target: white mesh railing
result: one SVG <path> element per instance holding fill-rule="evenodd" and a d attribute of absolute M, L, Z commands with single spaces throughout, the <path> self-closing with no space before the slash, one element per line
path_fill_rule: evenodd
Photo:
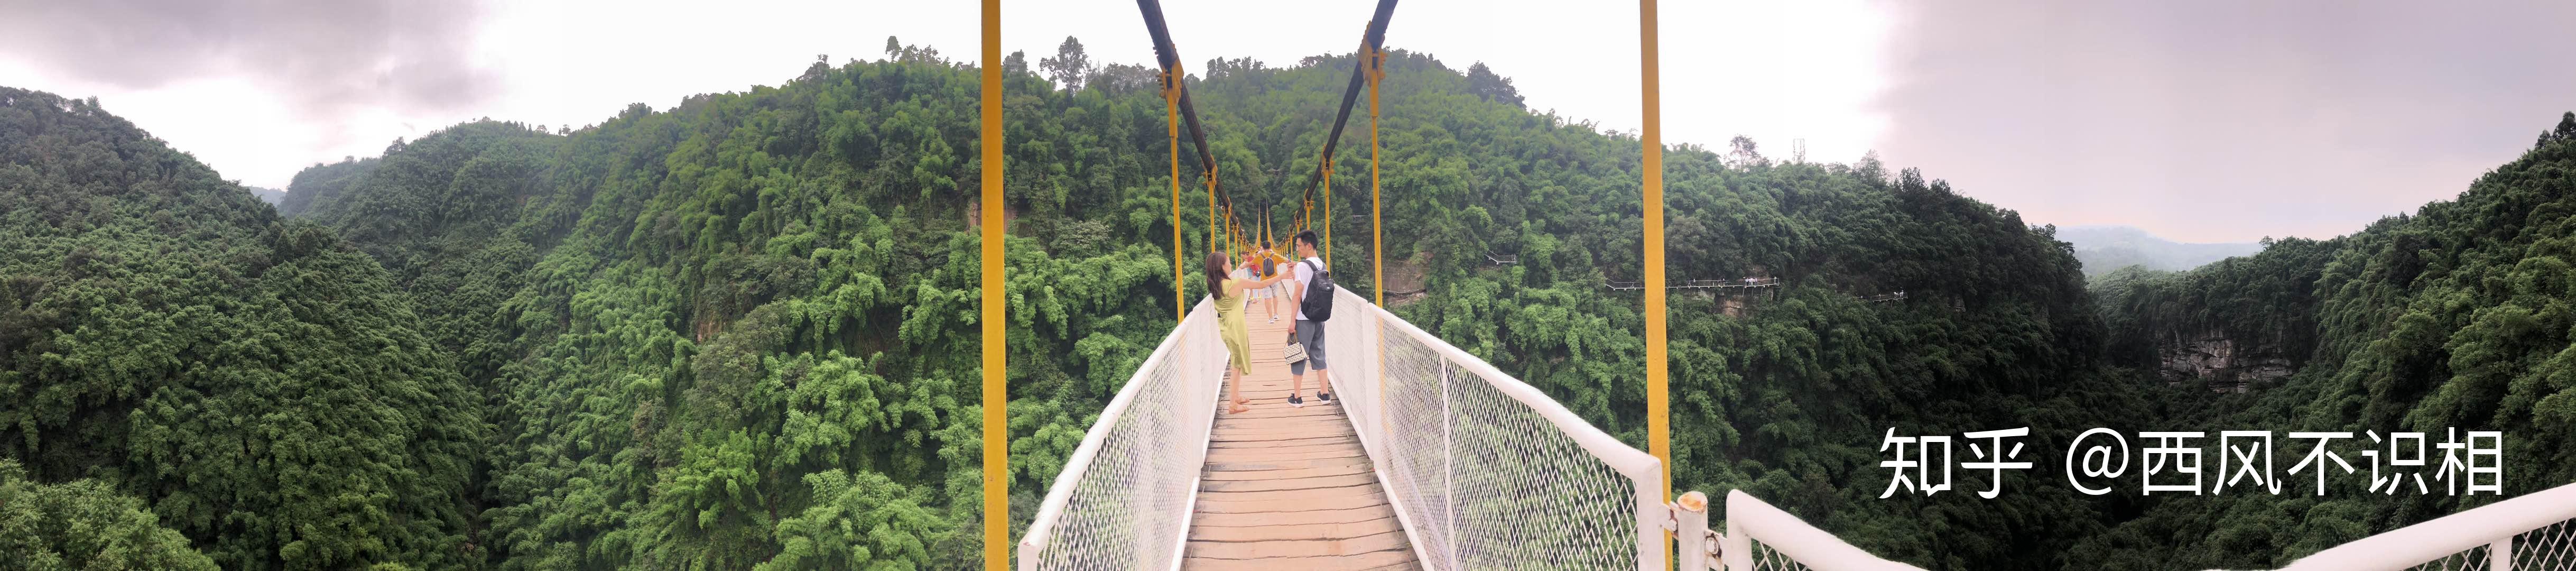
<path fill-rule="evenodd" d="M 1156 349 L 1108 405 L 1053 482 L 1017 552 L 1019 570 L 1125 570 L 1177 568 L 1183 548 L 1205 455 L 1226 355 L 1217 336 L 1212 304 L 1203 299 Z"/>
<path fill-rule="evenodd" d="M 1730 571 L 1922 571 L 1914 566 L 1878 558 L 1741 491 L 1730 491 L 1726 500 L 1724 534 L 1708 533 L 1696 544 L 1686 536 L 1680 545 L 1681 553 L 1717 560 L 1686 568 L 1724 569 Z"/>
<path fill-rule="evenodd" d="M 1671 520 L 1660 494 L 1660 461 L 1589 425 L 1543 393 L 1346 291 L 1338 292 L 1333 317 L 1325 323 L 1330 378 L 1425 569 L 1621 569 L 1656 571 L 1666 570 L 1663 531 Z"/>
<path fill-rule="evenodd" d="M 1329 378 L 1424 569 L 1666 569 L 1663 532 L 1678 530 L 1681 569 L 1743 571 L 1921 571 L 1913 566 L 1878 558 L 1738 490 L 1728 493 L 1723 534 L 1708 529 L 1704 497 L 1667 506 L 1658 495 L 1659 461 L 1589 425 L 1541 392 L 1344 290 L 1327 325 Z M 1103 412 L 1053 483 L 1016 555 L 1020 569 L 1175 569 L 1180 564 L 1225 364 L 1209 302 L 1203 300 L 1155 350 Z M 2341 545 L 2297 560 L 2279 571 L 2576 571 L 2576 483 L 2526 495 Z"/>
<path fill-rule="evenodd" d="M 2389 571 L 2412 570 L 2465 571 L 2576 571 L 2576 483 L 2521 496 L 2346 543 L 2297 560 L 2280 571 Z"/>

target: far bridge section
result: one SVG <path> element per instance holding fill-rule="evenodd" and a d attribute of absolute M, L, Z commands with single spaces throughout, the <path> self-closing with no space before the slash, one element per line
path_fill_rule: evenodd
<path fill-rule="evenodd" d="M 1211 303 L 1203 299 L 1149 357 L 1102 413 L 1054 481 L 1017 550 L 1021 570 L 1322 569 L 1586 569 L 1648 571 L 1916 570 L 1913 566 L 1879 558 L 1739 490 L 1725 494 L 1723 528 L 1710 528 L 1710 499 L 1693 491 L 1666 503 L 1656 488 L 1660 462 L 1586 423 L 1534 388 L 1342 289 L 1326 334 L 1337 404 L 1285 408 L 1275 341 L 1256 355 L 1257 373 L 1245 388 L 1253 413 L 1220 414 L 1226 353 L 1218 338 Z M 2297 560 L 2279 571 L 2576 571 L 2576 484 L 2533 493 L 2344 544 Z M 1280 331 L 1265 323 L 1254 339 L 1278 338 Z"/>

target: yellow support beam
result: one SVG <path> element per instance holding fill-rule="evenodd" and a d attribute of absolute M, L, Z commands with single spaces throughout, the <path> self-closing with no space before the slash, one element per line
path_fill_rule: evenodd
<path fill-rule="evenodd" d="M 1383 65 L 1386 53 L 1381 49 L 1364 46 L 1369 72 L 1367 78 L 1370 99 L 1371 179 L 1372 209 L 1371 213 L 1373 261 L 1373 295 L 1378 306 L 1385 307 L 1381 216 L 1382 202 L 1380 195 L 1380 149 L 1378 120 L 1380 113 L 1379 86 L 1384 74 Z"/>
<path fill-rule="evenodd" d="M 1322 219 L 1323 233 L 1322 256 L 1327 268 L 1331 267 L 1332 223 L 1331 197 L 1332 189 L 1330 185 L 1331 157 L 1326 156 L 1321 169 L 1323 189 L 1323 207 L 1324 215 Z"/>
<path fill-rule="evenodd" d="M 1226 219 L 1216 219 L 1216 167 L 1209 167 L 1205 177 L 1208 182 L 1208 252 L 1226 252 L 1226 248 L 1216 247 L 1218 232 L 1226 230 Z"/>
<path fill-rule="evenodd" d="M 1672 458 L 1670 445 L 1664 217 L 1662 158 L 1660 143 L 1659 75 L 1657 0 L 1640 0 L 1640 39 L 1642 112 L 1642 208 L 1644 221 L 1645 291 L 1647 331 L 1648 439 L 1651 452 L 1661 463 L 1660 499 L 1672 497 Z M 1667 530 L 1664 541 L 1667 562 L 1673 560 L 1671 535 Z"/>
<path fill-rule="evenodd" d="M 1178 194 L 1180 190 L 1178 145 L 1179 139 L 1178 85 L 1181 75 L 1177 66 L 1164 73 L 1164 96 L 1167 102 L 1167 132 L 1169 141 L 1173 251 L 1175 282 L 1176 323 L 1186 317 L 1187 306 L 1184 292 L 1186 281 L 1183 258 L 1182 224 Z"/>
<path fill-rule="evenodd" d="M 1003 209 L 1002 55 L 1000 47 L 1000 0 L 982 0 L 981 131 L 979 142 L 981 153 L 981 272 L 982 442 L 983 534 L 986 571 L 1009 571 L 1011 546 L 1007 470 L 1008 448 L 1004 274 L 1005 219 Z"/>

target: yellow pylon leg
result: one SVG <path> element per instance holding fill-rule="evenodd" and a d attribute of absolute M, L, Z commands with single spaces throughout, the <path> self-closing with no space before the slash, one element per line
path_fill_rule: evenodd
<path fill-rule="evenodd" d="M 1645 271 L 1644 291 L 1646 304 L 1647 342 L 1648 439 L 1651 453 L 1662 464 L 1659 498 L 1671 498 L 1672 453 L 1670 443 L 1665 254 L 1660 135 L 1658 29 L 1656 0 L 1640 0 L 1640 40 L 1643 124 L 1641 133 Z M 1670 531 L 1665 534 L 1665 561 L 1673 561 Z"/>
<path fill-rule="evenodd" d="M 988 571 L 1009 571 L 1011 546 L 1007 472 L 1008 440 L 1005 336 L 1003 175 L 1002 96 L 1002 56 L 1000 48 L 1000 0 L 982 0 L 981 129 L 979 144 L 981 151 L 981 311 L 980 316 L 982 371 L 982 462 L 984 569 Z"/>

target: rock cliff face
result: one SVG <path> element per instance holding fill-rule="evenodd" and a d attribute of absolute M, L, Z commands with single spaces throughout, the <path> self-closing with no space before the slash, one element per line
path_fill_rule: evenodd
<path fill-rule="evenodd" d="M 2241 344 L 2217 331 L 2204 331 L 2197 335 L 2168 338 L 2159 350 L 2159 375 L 2170 384 L 2199 382 L 2218 392 L 2247 392 L 2254 384 L 2274 381 L 2289 376 L 2295 372 L 2293 364 L 2278 347 L 2255 343 Z"/>

